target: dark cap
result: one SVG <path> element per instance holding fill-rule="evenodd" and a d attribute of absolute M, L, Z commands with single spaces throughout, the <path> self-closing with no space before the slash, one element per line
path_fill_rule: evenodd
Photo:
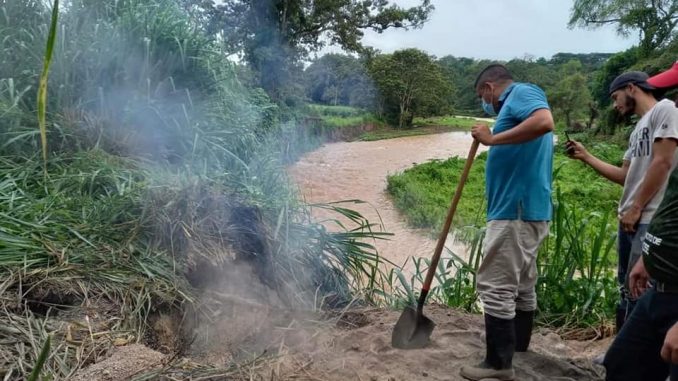
<path fill-rule="evenodd" d="M 610 85 L 609 90 L 610 95 L 614 92 L 630 84 L 633 84 L 644 89 L 649 91 L 656 90 L 656 88 L 648 83 L 647 81 L 649 77 L 646 73 L 638 71 L 631 71 L 622 74 L 615 78 Z"/>

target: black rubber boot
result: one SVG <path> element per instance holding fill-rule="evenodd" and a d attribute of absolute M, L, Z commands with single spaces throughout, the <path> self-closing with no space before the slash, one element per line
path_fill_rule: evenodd
<path fill-rule="evenodd" d="M 471 380 L 496 379 L 504 381 L 514 380 L 515 375 L 512 363 L 516 342 L 514 319 L 501 319 L 485 314 L 486 344 L 486 357 L 484 361 L 477 365 L 473 366 L 465 366 L 461 368 L 460 374 L 464 377 Z"/>
<path fill-rule="evenodd" d="M 524 311 L 516 310 L 516 316 L 514 321 L 515 327 L 516 337 L 516 341 L 515 352 L 527 352 L 531 339 L 534 320 L 535 315 L 535 311 Z"/>

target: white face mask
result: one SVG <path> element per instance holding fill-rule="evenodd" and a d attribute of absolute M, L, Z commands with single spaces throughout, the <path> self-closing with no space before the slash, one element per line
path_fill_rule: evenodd
<path fill-rule="evenodd" d="M 483 97 L 481 97 L 481 106 L 484 112 L 490 116 L 494 116 L 498 115 L 492 103 L 487 103 Z"/>

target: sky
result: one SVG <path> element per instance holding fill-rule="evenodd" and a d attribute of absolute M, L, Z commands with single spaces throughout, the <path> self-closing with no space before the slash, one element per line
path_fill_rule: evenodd
<path fill-rule="evenodd" d="M 365 45 L 374 47 L 385 53 L 407 48 L 418 48 L 438 57 L 450 55 L 480 59 L 509 60 L 515 58 L 522 58 L 527 55 L 548 58 L 558 52 L 577 53 L 588 53 L 597 52 L 612 53 L 622 51 L 637 43 L 637 35 L 632 35 L 628 38 L 618 36 L 613 26 L 589 30 L 581 28 L 568 29 L 567 25 L 573 0 L 431 0 L 436 9 L 422 29 L 400 30 L 388 30 L 381 34 L 368 31 L 363 39 Z M 396 4 L 406 7 L 416 5 L 418 0 L 394 0 Z M 335 47 L 326 51 L 338 51 Z"/>

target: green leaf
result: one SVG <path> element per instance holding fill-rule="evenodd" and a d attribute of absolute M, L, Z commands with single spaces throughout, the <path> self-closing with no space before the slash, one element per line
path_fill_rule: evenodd
<path fill-rule="evenodd" d="M 43 367 L 48 357 L 50 351 L 51 343 L 51 336 L 48 336 L 43 346 L 39 356 L 35 365 L 31 373 L 27 379 L 27 381 L 37 381 Z"/>
<path fill-rule="evenodd" d="M 38 113 L 38 120 L 40 132 L 43 162 L 45 176 L 47 173 L 47 138 L 46 115 L 47 90 L 48 76 L 55 43 L 59 9 L 59 0 L 55 0 L 52 11 L 51 21 L 44 59 L 43 68 L 40 78 L 37 103 Z"/>

